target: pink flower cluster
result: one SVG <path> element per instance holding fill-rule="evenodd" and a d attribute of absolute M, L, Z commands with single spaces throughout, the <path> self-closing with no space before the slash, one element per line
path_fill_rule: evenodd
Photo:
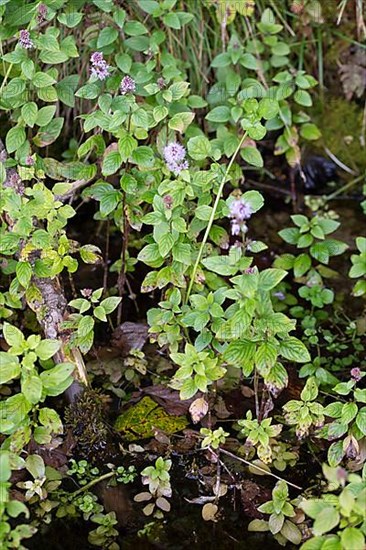
<path fill-rule="evenodd" d="M 28 30 L 22 29 L 24 30 L 20 30 L 18 43 L 20 47 L 27 49 L 30 49 L 34 47 L 34 42 L 30 39 L 30 35 Z"/>
<path fill-rule="evenodd" d="M 125 95 L 130 93 L 134 93 L 136 89 L 136 84 L 134 79 L 127 75 L 125 76 L 124 76 L 121 82 L 120 89 L 122 95 Z"/>
<path fill-rule="evenodd" d="M 236 236 L 240 234 L 241 232 L 246 233 L 247 231 L 247 227 L 245 221 L 250 218 L 253 212 L 251 206 L 247 203 L 241 198 L 234 200 L 230 205 L 230 212 L 229 216 L 231 219 L 231 231 L 232 235 Z"/>
<path fill-rule="evenodd" d="M 41 4 L 38 5 L 38 10 L 37 19 L 38 23 L 41 23 L 46 20 L 47 14 L 47 7 L 46 5 L 41 3 Z"/>
<path fill-rule="evenodd" d="M 169 143 L 164 149 L 163 153 L 167 168 L 171 171 L 177 176 L 183 170 L 188 169 L 189 165 L 186 159 L 186 149 L 180 144 L 176 142 Z"/>
<path fill-rule="evenodd" d="M 108 77 L 109 73 L 109 66 L 105 60 L 104 61 L 103 53 L 99 52 L 96 52 L 91 55 L 90 61 L 91 63 L 91 70 L 90 68 L 91 75 L 95 77 L 100 80 L 104 80 Z"/>

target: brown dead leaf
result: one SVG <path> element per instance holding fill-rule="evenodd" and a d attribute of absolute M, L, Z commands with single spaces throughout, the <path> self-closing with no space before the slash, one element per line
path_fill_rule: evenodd
<path fill-rule="evenodd" d="M 142 323 L 124 322 L 113 331 L 112 338 L 112 345 L 118 348 L 123 353 L 121 354 L 127 356 L 131 349 L 136 349 L 141 350 L 147 341 L 148 335 L 148 327 L 146 324 Z"/>
<path fill-rule="evenodd" d="M 165 411 L 171 415 L 179 416 L 187 414 L 189 407 L 192 402 L 192 399 L 183 401 L 180 400 L 179 392 L 162 385 L 156 385 L 141 389 L 141 394 L 150 396 L 150 397 L 165 409 Z"/>
<path fill-rule="evenodd" d="M 202 511 L 202 516 L 205 521 L 217 521 L 217 520 L 216 516 L 218 511 L 218 506 L 212 503 L 208 503 L 203 506 Z"/>
<path fill-rule="evenodd" d="M 249 398 L 251 398 L 255 393 L 250 387 L 246 386 L 241 386 L 241 391 L 244 397 Z"/>
<path fill-rule="evenodd" d="M 222 397 L 218 397 L 217 403 L 215 405 L 214 409 L 218 418 L 221 419 L 225 419 L 232 415 L 231 414 L 228 410 L 224 401 Z"/>
<path fill-rule="evenodd" d="M 207 401 L 202 397 L 194 400 L 191 404 L 189 408 L 189 411 L 191 415 L 193 423 L 196 424 L 207 414 L 209 406 L 208 405 Z"/>

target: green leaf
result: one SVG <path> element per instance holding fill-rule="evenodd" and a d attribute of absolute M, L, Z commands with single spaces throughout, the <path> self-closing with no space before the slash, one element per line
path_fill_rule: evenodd
<path fill-rule="evenodd" d="M 278 353 L 276 346 L 268 342 L 263 342 L 257 349 L 255 353 L 255 364 L 261 376 L 266 376 L 277 361 Z"/>
<path fill-rule="evenodd" d="M 181 133 L 184 133 L 188 127 L 192 122 L 196 114 L 188 112 L 184 112 L 182 113 L 178 113 L 172 117 L 168 124 L 169 128 L 170 128 L 177 131 Z"/>
<path fill-rule="evenodd" d="M 362 407 L 359 411 L 356 418 L 356 424 L 360 431 L 366 436 L 366 407 Z"/>
<path fill-rule="evenodd" d="M 231 64 L 231 58 L 229 53 L 225 52 L 220 54 L 215 57 L 211 64 L 212 67 L 217 68 L 221 67 L 225 67 Z"/>
<path fill-rule="evenodd" d="M 50 123 L 56 111 L 56 106 L 51 105 L 53 106 L 47 106 L 43 107 L 39 110 L 35 120 L 35 122 L 39 127 L 45 126 Z"/>
<path fill-rule="evenodd" d="M 94 308 L 93 315 L 99 320 L 103 322 L 106 322 L 107 320 L 106 314 L 102 306 L 100 305 L 98 305 L 98 306 Z"/>
<path fill-rule="evenodd" d="M 315 377 L 309 377 L 307 381 L 305 386 L 301 393 L 301 399 L 306 402 L 310 401 L 314 401 L 318 395 L 318 386 Z"/>
<path fill-rule="evenodd" d="M 132 60 L 131 56 L 126 53 L 120 53 L 115 56 L 115 60 L 118 68 L 124 73 L 127 74 L 130 72 L 132 64 Z"/>
<path fill-rule="evenodd" d="M 21 262 L 19 261 L 16 266 L 16 272 L 17 278 L 20 284 L 25 288 L 27 288 L 31 280 L 33 270 L 29 262 Z"/>
<path fill-rule="evenodd" d="M 104 27 L 98 36 L 97 43 L 97 48 L 102 48 L 114 42 L 118 37 L 118 30 L 113 27 Z"/>
<path fill-rule="evenodd" d="M 188 152 L 189 156 L 195 160 L 201 161 L 205 159 L 211 155 L 212 148 L 209 140 L 204 136 L 197 136 L 192 138 L 188 142 Z"/>
<path fill-rule="evenodd" d="M 316 140 L 320 138 L 321 137 L 321 133 L 317 126 L 315 124 L 311 123 L 306 123 L 301 126 L 300 133 L 301 137 L 302 137 L 307 140 Z"/>
<path fill-rule="evenodd" d="M 264 164 L 262 156 L 258 149 L 254 147 L 250 146 L 246 146 L 240 151 L 242 158 L 251 165 L 252 165 L 259 168 L 263 167 Z"/>
<path fill-rule="evenodd" d="M 313 529 L 314 535 L 318 536 L 328 532 L 335 528 L 338 524 L 340 520 L 339 514 L 333 506 L 329 506 L 322 510 L 317 516 L 314 522 Z"/>
<path fill-rule="evenodd" d="M 122 164 L 122 158 L 119 152 L 117 151 L 111 151 L 104 156 L 102 166 L 102 173 L 104 176 L 108 176 L 114 174 L 119 169 Z"/>
<path fill-rule="evenodd" d="M 22 117 L 25 124 L 30 127 L 33 128 L 37 118 L 38 108 L 35 102 L 28 102 L 23 105 L 21 111 Z"/>
<path fill-rule="evenodd" d="M 287 228 L 280 231 L 279 232 L 280 237 L 286 242 L 293 245 L 297 244 L 298 240 L 300 236 L 300 232 L 298 228 Z"/>
<path fill-rule="evenodd" d="M 260 101 L 258 111 L 259 116 L 265 119 L 265 120 L 269 120 L 275 118 L 277 115 L 279 111 L 279 105 L 277 100 L 266 98 L 264 98 Z"/>
<path fill-rule="evenodd" d="M 168 13 L 162 17 L 162 19 L 165 25 L 169 27 L 177 30 L 181 29 L 181 23 L 179 18 L 177 14 L 173 12 L 169 13 Z"/>
<path fill-rule="evenodd" d="M 2 433 L 7 435 L 12 433 L 17 428 L 27 415 L 33 406 L 28 402 L 23 394 L 19 393 L 10 397 L 4 401 L 0 401 L 0 424 Z"/>
<path fill-rule="evenodd" d="M 23 394 L 29 403 L 36 405 L 41 400 L 42 392 L 42 382 L 38 374 L 34 374 L 29 376 L 22 376 L 21 385 L 21 390 Z"/>
<path fill-rule="evenodd" d="M 172 235 L 169 233 L 165 233 L 159 240 L 158 244 L 159 254 L 164 258 L 169 254 L 172 249 L 174 244 L 174 240 Z"/>
<path fill-rule="evenodd" d="M 265 291 L 271 290 L 276 287 L 279 283 L 287 274 L 285 270 L 273 268 L 264 270 L 260 273 L 259 278 L 259 289 Z"/>
<path fill-rule="evenodd" d="M 103 307 L 103 308 L 105 312 L 107 315 L 111 313 L 117 308 L 120 303 L 122 299 L 121 297 L 109 297 L 105 299 L 99 304 Z"/>
<path fill-rule="evenodd" d="M 185 96 L 189 88 L 190 84 L 187 82 L 181 81 L 183 82 L 176 82 L 172 84 L 169 88 L 169 91 L 171 95 L 172 99 L 172 101 L 176 101 L 180 99 Z"/>
<path fill-rule="evenodd" d="M 161 106 L 159 105 L 153 108 L 153 115 L 154 119 L 157 123 L 164 119 L 165 119 L 168 114 L 169 111 L 168 110 L 165 106 Z"/>
<path fill-rule="evenodd" d="M 209 122 L 221 123 L 228 122 L 230 119 L 231 115 L 230 108 L 226 106 L 217 106 L 209 112 L 206 116 L 206 120 L 211 121 Z"/>
<path fill-rule="evenodd" d="M 17 350 L 19 349 L 21 350 L 24 344 L 24 337 L 21 331 L 16 327 L 5 322 L 3 328 L 3 334 L 6 342 L 9 346 L 13 347 Z"/>
<path fill-rule="evenodd" d="M 34 76 L 32 80 L 33 85 L 37 88 L 43 88 L 51 86 L 57 82 L 55 79 L 48 74 L 43 72 L 37 72 Z"/>
<path fill-rule="evenodd" d="M 148 244 L 142 249 L 138 255 L 138 260 L 143 262 L 148 265 L 152 267 L 158 267 L 162 264 L 163 260 L 162 256 L 160 254 L 158 246 L 155 242 L 154 244 Z"/>
<path fill-rule="evenodd" d="M 20 375 L 21 369 L 18 358 L 15 356 L 2 351 L 0 351 L 0 385 L 5 384 L 9 382 L 13 379 L 18 377 Z"/>
<path fill-rule="evenodd" d="M 80 248 L 79 252 L 81 257 L 84 262 L 84 263 L 91 264 L 98 264 L 102 263 L 103 259 L 102 258 L 102 253 L 99 247 L 92 245 L 85 245 Z"/>
<path fill-rule="evenodd" d="M 5 99 L 9 99 L 18 96 L 23 93 L 26 87 L 26 81 L 20 78 L 13 78 L 6 87 L 3 93 L 3 98 Z"/>
<path fill-rule="evenodd" d="M 44 477 L 45 475 L 45 465 L 43 460 L 42 457 L 36 454 L 33 454 L 28 456 L 25 461 L 25 467 L 35 480 L 36 479 L 40 479 Z"/>
<path fill-rule="evenodd" d="M 134 36 L 139 36 L 145 34 L 149 33 L 148 32 L 147 28 L 143 24 L 138 21 L 127 21 L 124 26 L 124 29 L 127 35 Z"/>
<path fill-rule="evenodd" d="M 301 277 L 311 268 L 311 259 L 308 254 L 303 253 L 296 257 L 294 263 L 293 267 L 294 269 L 294 274 L 296 278 Z"/>
<path fill-rule="evenodd" d="M 310 362 L 311 358 L 309 353 L 305 345 L 298 339 L 294 337 L 290 337 L 280 342 L 279 354 L 291 361 L 302 363 Z"/>
<path fill-rule="evenodd" d="M 144 36 L 137 36 L 135 37 L 131 37 L 125 40 L 124 43 L 127 47 L 135 51 L 142 52 L 146 51 L 149 49 L 150 45 L 150 40 L 148 37 Z"/>
<path fill-rule="evenodd" d="M 26 134 L 24 128 L 19 126 L 14 126 L 16 127 L 11 128 L 6 135 L 5 141 L 7 152 L 10 154 L 20 148 L 26 140 Z"/>
<path fill-rule="evenodd" d="M 302 534 L 299 528 L 292 522 L 286 519 L 282 528 L 280 532 L 282 536 L 293 544 L 297 546 L 301 543 L 302 539 Z"/>
<path fill-rule="evenodd" d="M 254 213 L 261 209 L 264 204 L 264 200 L 262 195 L 258 191 L 252 190 L 253 191 L 248 191 L 243 194 L 242 197 L 243 200 L 250 205 L 252 212 Z"/>
<path fill-rule="evenodd" d="M 54 356 L 59 350 L 62 344 L 58 341 L 53 339 L 43 339 L 38 345 L 34 351 L 41 360 L 47 360 Z"/>
<path fill-rule="evenodd" d="M 49 396 L 56 396 L 62 393 L 70 386 L 73 381 L 72 374 L 75 368 L 74 364 L 68 363 L 62 363 L 48 370 L 41 373 L 40 376 L 43 386 Z"/>
<path fill-rule="evenodd" d="M 240 64 L 244 67 L 248 69 L 256 71 L 258 68 L 258 62 L 256 58 L 253 54 L 249 53 L 244 53 L 240 58 Z"/>
<path fill-rule="evenodd" d="M 77 26 L 82 20 L 84 14 L 73 11 L 67 11 L 67 12 L 59 14 L 57 17 L 58 21 L 63 25 L 64 25 L 69 28 L 73 28 Z"/>
<path fill-rule="evenodd" d="M 100 89 L 98 85 L 95 83 L 88 83 L 80 88 L 75 94 L 76 97 L 79 97 L 85 99 L 94 99 L 98 97 L 100 93 Z"/>
<path fill-rule="evenodd" d="M 342 550 L 361 550 L 365 548 L 365 537 L 360 528 L 352 527 L 346 527 L 341 534 L 341 538 Z"/>
<path fill-rule="evenodd" d="M 225 361 L 234 366 L 240 368 L 244 368 L 250 364 L 254 365 L 254 358 L 256 347 L 255 343 L 244 339 L 240 339 L 240 340 L 232 342 L 229 344 L 224 353 L 223 357 Z"/>
<path fill-rule="evenodd" d="M 213 211 L 212 207 L 207 205 L 203 205 L 198 207 L 197 207 L 195 211 L 195 216 L 200 220 L 204 221 L 208 221 L 210 218 Z"/>
<path fill-rule="evenodd" d="M 212 256 L 202 260 L 202 264 L 208 269 L 219 275 L 227 276 L 231 276 L 237 273 L 237 265 L 232 265 L 230 261 L 229 256 Z"/>
<path fill-rule="evenodd" d="M 118 150 L 120 154 L 123 161 L 124 162 L 126 162 L 136 148 L 137 148 L 138 144 L 137 140 L 130 135 L 131 134 L 126 133 L 123 137 L 119 139 L 118 144 Z"/>
<path fill-rule="evenodd" d="M 34 144 L 39 147 L 45 147 L 53 143 L 59 136 L 61 132 L 64 122 L 64 118 L 60 117 L 56 117 L 58 118 L 53 119 L 50 123 L 43 127 L 39 131 L 33 139 Z"/>
<path fill-rule="evenodd" d="M 294 101 L 300 105 L 308 107 L 312 106 L 312 100 L 310 95 L 307 91 L 303 90 L 297 90 L 294 95 Z"/>
<path fill-rule="evenodd" d="M 0 450 L 0 481 L 1 483 L 5 482 L 9 480 L 11 476 L 10 458 L 10 454 L 9 451 L 2 450 L 1 452 Z M 2 496 L 1 500 L 2 504 L 4 500 Z"/>

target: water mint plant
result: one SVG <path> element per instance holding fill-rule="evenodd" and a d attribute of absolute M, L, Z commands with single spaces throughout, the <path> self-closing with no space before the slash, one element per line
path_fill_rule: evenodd
<path fill-rule="evenodd" d="M 227 539 L 249 543 L 243 527 L 272 534 L 280 545 L 357 550 L 364 547 L 363 485 L 365 454 L 365 294 L 364 145 L 365 139 L 363 42 L 365 25 L 361 3 L 341 2 L 336 10 L 312 1 L 275 2 L 219 0 L 138 0 L 128 3 L 103 0 L 88 2 L 1 0 L 0 13 L 0 546 L 5 549 L 30 547 L 41 546 L 66 524 L 65 535 L 76 526 L 78 543 L 116 550 L 124 545 L 126 531 L 135 543 L 169 545 L 178 510 L 197 523 L 185 527 L 186 544 L 209 544 L 202 522 L 215 522 L 219 544 L 227 545 Z M 328 118 L 328 107 L 341 103 L 345 115 Z M 199 503 L 202 514 L 184 513 Z"/>

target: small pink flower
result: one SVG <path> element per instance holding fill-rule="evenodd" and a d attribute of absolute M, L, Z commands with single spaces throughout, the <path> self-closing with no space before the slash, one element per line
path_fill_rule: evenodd
<path fill-rule="evenodd" d="M 189 165 L 187 160 L 185 159 L 186 155 L 186 150 L 180 143 L 176 142 L 172 142 L 167 145 L 164 149 L 163 153 L 167 168 L 171 171 L 177 176 L 182 170 L 188 169 Z"/>
<path fill-rule="evenodd" d="M 34 42 L 30 39 L 30 35 L 28 30 L 22 29 L 24 30 L 20 30 L 18 43 L 20 47 L 27 49 L 30 49 L 34 47 Z"/>
<path fill-rule="evenodd" d="M 28 155 L 25 160 L 26 167 L 27 166 L 33 166 L 35 163 L 35 161 L 33 157 L 29 155 Z"/>
<path fill-rule="evenodd" d="M 88 288 L 86 288 L 81 290 L 81 295 L 86 298 L 90 298 L 93 292 L 93 290 Z"/>
<path fill-rule="evenodd" d="M 171 195 L 166 195 L 163 199 L 164 205 L 168 210 L 172 209 L 173 205 L 173 199 Z"/>
<path fill-rule="evenodd" d="M 121 82 L 120 89 L 122 95 L 125 95 L 130 93 L 134 93 L 136 89 L 136 84 L 134 79 L 127 75 L 125 76 L 124 76 Z"/>
<path fill-rule="evenodd" d="M 100 80 L 104 80 L 108 77 L 110 68 L 106 61 L 104 60 L 103 53 L 99 52 L 94 52 L 91 56 L 90 61 L 92 65 L 90 71 L 92 76 L 93 76 Z"/>
<path fill-rule="evenodd" d="M 251 205 L 246 202 L 241 198 L 232 201 L 229 207 L 230 209 L 229 217 L 231 218 L 231 232 L 233 236 L 237 236 L 241 233 L 246 233 L 248 230 L 245 220 L 249 219 L 253 213 Z"/>
<path fill-rule="evenodd" d="M 362 378 L 363 377 L 361 369 L 357 367 L 351 369 L 350 373 L 352 378 L 357 382 L 359 382 Z"/>
<path fill-rule="evenodd" d="M 41 4 L 38 5 L 37 21 L 40 23 L 41 23 L 46 20 L 47 14 L 47 7 L 46 5 L 41 3 Z"/>

